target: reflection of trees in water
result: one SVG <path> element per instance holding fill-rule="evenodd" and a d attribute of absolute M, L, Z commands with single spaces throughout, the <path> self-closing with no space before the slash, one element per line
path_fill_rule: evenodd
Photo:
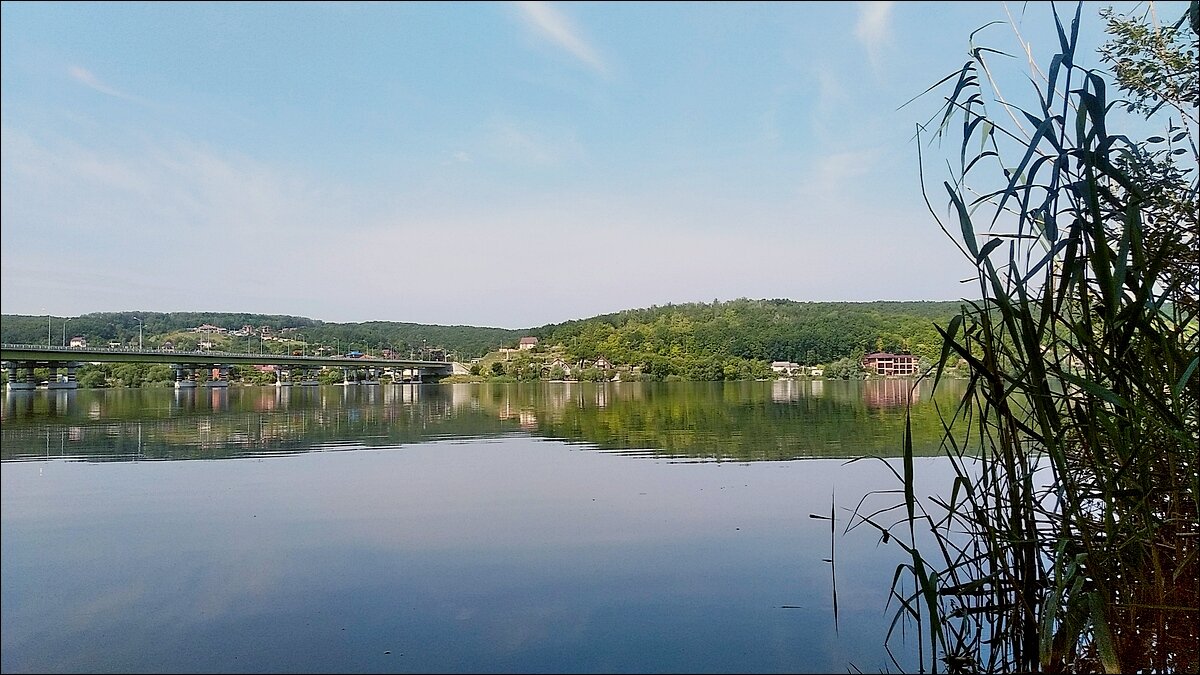
<path fill-rule="evenodd" d="M 610 450 L 649 450 L 653 454 L 697 458 L 746 460 L 860 456 L 866 454 L 899 455 L 904 425 L 904 410 L 910 395 L 914 406 L 913 425 L 917 453 L 935 455 L 943 428 L 930 401 L 931 387 L 927 382 L 915 387 L 911 380 L 860 381 L 799 381 L 712 383 L 554 383 L 538 385 L 455 385 L 456 402 L 489 409 L 501 420 L 515 420 L 542 436 L 573 442 L 591 443 Z M 961 384 L 947 383 L 937 396 L 947 399 L 956 395 Z"/>
<path fill-rule="evenodd" d="M 179 390 L 39 391 L 10 393 L 5 400 L 0 457 L 6 460 L 58 456 L 103 460 L 220 458 L 392 446 L 451 438 L 468 438 L 520 432 L 617 451 L 642 451 L 674 457 L 749 460 L 898 454 L 911 381 L 799 381 L 706 383 L 548 383 L 318 387 L 244 387 Z M 914 393 L 913 431 L 918 453 L 934 454 L 942 432 L 924 383 Z"/>

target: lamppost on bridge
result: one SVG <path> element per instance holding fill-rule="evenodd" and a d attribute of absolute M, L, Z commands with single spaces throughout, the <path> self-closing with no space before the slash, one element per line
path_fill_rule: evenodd
<path fill-rule="evenodd" d="M 52 346 L 51 329 L 51 316 L 49 312 L 47 314 L 47 345 L 48 347 Z"/>
<path fill-rule="evenodd" d="M 143 321 L 138 317 L 132 317 L 137 321 L 139 325 L 139 351 L 143 350 Z"/>
<path fill-rule="evenodd" d="M 62 346 L 66 347 L 65 333 L 66 335 L 66 327 L 70 320 L 73 320 L 70 318 L 66 318 L 63 323 L 63 341 Z"/>

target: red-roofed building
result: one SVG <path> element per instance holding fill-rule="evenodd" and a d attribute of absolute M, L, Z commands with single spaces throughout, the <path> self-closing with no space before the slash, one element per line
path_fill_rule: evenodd
<path fill-rule="evenodd" d="M 919 372 L 918 357 L 910 354 L 894 354 L 886 352 L 877 352 L 864 356 L 862 363 L 863 368 L 874 372 L 879 375 L 886 376 L 916 376 Z"/>

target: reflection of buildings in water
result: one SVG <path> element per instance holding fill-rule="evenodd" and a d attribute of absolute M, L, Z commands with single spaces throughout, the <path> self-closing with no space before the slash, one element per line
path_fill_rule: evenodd
<path fill-rule="evenodd" d="M 538 419 L 536 413 L 532 410 L 521 410 L 518 415 L 519 425 L 522 429 L 529 430 L 536 430 L 538 425 Z"/>
<path fill-rule="evenodd" d="M 596 387 L 595 404 L 597 408 L 606 408 L 608 404 L 609 391 L 608 386 L 602 384 Z"/>
<path fill-rule="evenodd" d="M 475 385 L 466 383 L 450 384 L 450 403 L 453 409 L 463 408 L 474 409 L 478 409 L 481 405 L 479 399 L 479 387 Z"/>
<path fill-rule="evenodd" d="M 867 406 L 875 408 L 898 407 L 906 405 L 910 399 L 915 402 L 920 399 L 920 387 L 914 387 L 915 382 L 911 380 L 893 379 L 885 380 L 868 380 L 863 383 L 863 399 Z"/>
<path fill-rule="evenodd" d="M 815 397 L 822 397 L 824 394 L 824 380 L 811 380 L 809 383 L 811 395 Z"/>
<path fill-rule="evenodd" d="M 68 438 L 73 442 L 77 442 L 83 439 L 84 432 L 83 428 L 78 426 L 70 426 L 68 429 Z"/>
<path fill-rule="evenodd" d="M 252 404 L 252 408 L 257 412 L 269 412 L 276 408 L 275 392 L 262 387 L 256 387 L 251 391 L 256 395 Z"/>
<path fill-rule="evenodd" d="M 626 382 L 622 381 L 617 383 L 617 389 L 621 394 L 621 399 L 625 401 L 642 401 L 645 397 L 645 388 L 637 382 Z"/>
<path fill-rule="evenodd" d="M 212 387 L 210 391 L 209 401 L 212 411 L 222 411 L 228 409 L 229 404 L 228 395 L 228 389 L 224 387 Z"/>
<path fill-rule="evenodd" d="M 566 408 L 571 399 L 571 384 L 568 382 L 552 383 L 547 385 L 548 391 L 548 409 L 551 411 L 560 411 Z"/>
<path fill-rule="evenodd" d="M 99 401 L 93 401 L 89 408 L 88 415 L 90 419 L 97 420 L 101 419 L 102 412 L 101 405 Z"/>
<path fill-rule="evenodd" d="M 502 420 L 508 420 L 515 416 L 515 411 L 513 410 L 511 402 L 509 398 L 506 396 L 498 413 L 498 418 Z"/>
<path fill-rule="evenodd" d="M 772 383 L 772 389 L 771 393 L 772 401 L 778 403 L 784 403 L 799 400 L 802 396 L 800 386 L 801 383 L 790 379 L 785 380 L 777 380 Z"/>

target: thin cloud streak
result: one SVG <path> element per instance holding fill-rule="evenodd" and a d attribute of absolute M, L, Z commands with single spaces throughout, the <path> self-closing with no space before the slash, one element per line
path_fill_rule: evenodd
<path fill-rule="evenodd" d="M 889 43 L 891 34 L 890 26 L 891 20 L 891 11 L 895 3 L 891 1 L 874 1 L 860 3 L 858 19 L 855 29 L 855 35 L 866 49 L 872 65 L 877 66 L 879 62 L 881 49 Z"/>
<path fill-rule="evenodd" d="M 594 48 L 583 39 L 567 17 L 546 2 L 521 1 L 515 4 L 529 24 L 544 36 L 602 75 L 607 75 L 608 69 Z"/>
<path fill-rule="evenodd" d="M 119 90 L 104 83 L 88 69 L 75 65 L 70 65 L 67 70 L 70 77 L 85 86 L 93 90 L 106 95 L 121 99 L 139 103 L 146 103 L 142 99 Z"/>

